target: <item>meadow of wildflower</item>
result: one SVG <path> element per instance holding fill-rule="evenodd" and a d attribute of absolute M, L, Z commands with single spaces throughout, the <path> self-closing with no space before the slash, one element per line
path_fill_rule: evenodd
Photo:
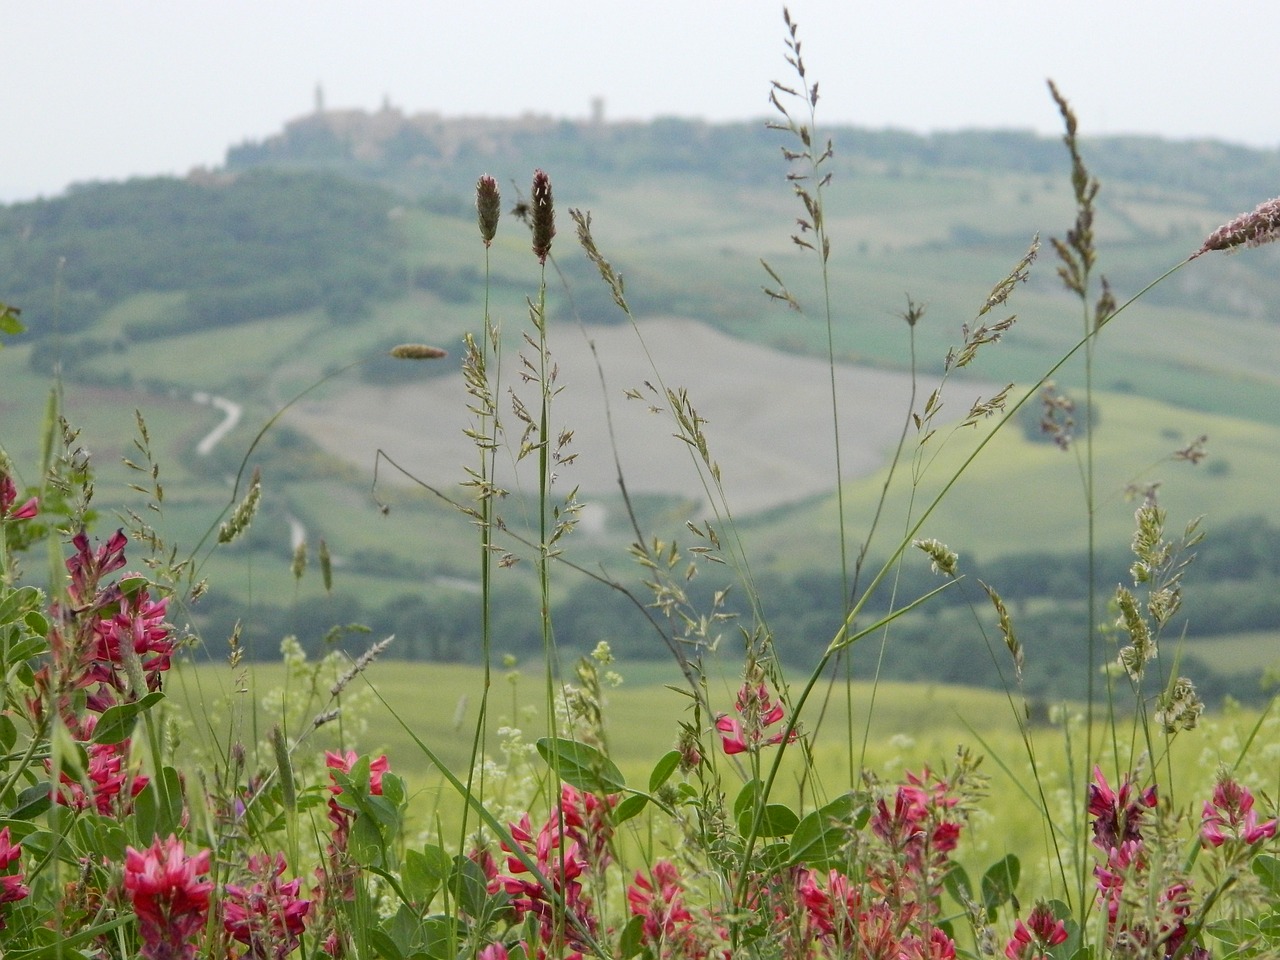
<path fill-rule="evenodd" d="M 593 283 L 648 355 L 632 295 L 586 210 L 561 204 L 551 174 L 536 168 L 510 222 L 497 179 L 479 175 L 469 244 L 485 293 L 461 347 L 468 460 L 450 486 L 378 449 L 368 498 L 406 540 L 432 535 L 400 520 L 416 495 L 461 519 L 437 542 L 468 575 L 466 633 L 480 666 L 400 665 L 393 642 L 345 619 L 340 596 L 310 612 L 331 624 L 315 657 L 297 636 L 278 636 L 279 666 L 258 666 L 239 617 L 224 641 L 195 635 L 185 613 L 219 596 L 210 557 L 259 535 L 270 478 L 250 464 L 254 448 L 343 468 L 284 429 L 278 418 L 341 369 L 321 370 L 284 395 L 243 454 L 226 459 L 233 494 L 209 477 L 202 492 L 226 504 L 206 527 L 163 524 L 170 502 L 147 415 L 136 413 L 125 462 L 136 507 L 105 505 L 94 474 L 104 453 L 65 413 L 59 376 L 48 393 L 13 400 L 34 439 L 0 452 L 0 753 L 0 943 L 5 957 L 641 958 L 872 958 L 886 960 L 1274 957 L 1280 949 L 1279 765 L 1275 702 L 1209 716 L 1177 637 L 1204 530 L 1141 471 L 1120 534 L 1109 474 L 1119 457 L 1098 424 L 1122 423 L 1132 455 L 1160 418 L 1114 415 L 1100 378 L 1115 375 L 1110 341 L 1166 284 L 1223 254 L 1280 240 L 1276 199 L 1206 232 L 1160 275 L 1114 287 L 1094 229 L 1101 191 L 1068 98 L 1049 85 L 1064 125 L 1072 204 L 1062 223 L 1021 238 L 986 281 L 954 339 L 927 364 L 917 361 L 926 307 L 908 297 L 897 320 L 910 384 L 886 464 L 862 497 L 844 484 L 854 454 L 841 427 L 839 296 L 833 142 L 825 137 L 797 23 L 784 16 L 786 77 L 771 86 L 800 261 L 761 260 L 763 295 L 784 310 L 809 311 L 826 349 L 825 408 L 811 414 L 829 428 L 831 497 L 818 503 L 832 536 L 818 545 L 838 591 L 809 597 L 807 658 L 788 659 L 796 636 L 755 567 L 758 529 L 740 519 L 695 382 L 677 383 L 655 362 L 627 392 L 663 423 L 703 492 L 689 507 L 677 538 L 628 485 L 624 437 L 615 438 L 616 505 L 631 533 L 627 557 L 609 560 L 589 538 L 588 496 L 573 482 L 577 448 L 557 351 L 557 256 L 567 245 L 585 254 Z M 1032 670 L 1060 641 L 992 578 L 968 607 L 1002 687 L 997 693 L 886 682 L 878 674 L 886 656 L 971 579 L 963 537 L 1048 513 L 1061 518 L 1036 536 L 1083 541 L 1083 565 L 1061 632 L 1074 633 L 1072 696 L 1032 683 Z M 999 492 L 1000 446 L 1030 408 L 1073 465 L 1076 501 L 1022 505 Z M 1051 361 L 1007 377 L 1024 286 L 1048 261 L 1079 316 Z M 575 635 L 555 607 L 571 576 L 625 605 L 668 666 L 619 662 L 609 643 Z M 343 569 L 326 541 L 299 538 L 285 567 L 294 584 L 310 575 L 329 593 Z M 516 592 L 533 654 L 516 664 L 497 647 L 501 596 Z M 512 306 L 493 269 L 518 246 L 534 279 Z M 446 351 L 419 337 L 389 348 L 392 361 L 429 370 Z M 1175 466 L 1204 458 L 1202 440 L 1166 433 Z M 1117 538 L 1127 554 L 1114 578 L 1102 544 Z M 5 306 L 0 331 L 21 332 L 21 313 Z M 1071 400 L 1055 384 L 1069 370 L 1079 385 Z M 638 583 L 612 572 L 624 560 L 642 571 Z M 368 568 L 354 586 L 379 596 Z"/>

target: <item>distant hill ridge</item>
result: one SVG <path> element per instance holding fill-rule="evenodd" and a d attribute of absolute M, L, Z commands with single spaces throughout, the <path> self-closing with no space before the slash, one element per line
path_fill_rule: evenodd
<path fill-rule="evenodd" d="M 560 119 L 539 114 L 512 118 L 451 117 L 438 113 L 406 114 L 393 106 L 376 110 L 323 110 L 289 121 L 279 133 L 258 141 L 247 141 L 228 150 L 225 167 L 231 171 L 261 166 L 331 167 L 416 190 L 431 190 L 462 175 L 535 165 L 583 175 L 680 172 L 754 183 L 776 178 L 783 135 L 766 127 L 766 120 L 720 123 L 670 117 L 640 123 Z M 1089 168 L 1102 179 L 1144 183 L 1189 191 L 1230 207 L 1247 207 L 1280 192 L 1280 148 L 1265 150 L 1210 140 L 1174 141 L 1157 137 L 1113 136 L 1084 139 Z M 1059 138 L 1017 130 L 969 130 L 922 135 L 900 130 L 835 126 L 818 128 L 818 137 L 835 141 L 837 164 L 970 169 L 1060 175 L 1068 164 Z"/>

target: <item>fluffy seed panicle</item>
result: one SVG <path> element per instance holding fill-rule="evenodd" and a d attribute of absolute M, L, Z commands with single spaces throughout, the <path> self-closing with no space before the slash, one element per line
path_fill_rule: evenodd
<path fill-rule="evenodd" d="M 1199 250 L 1192 255 L 1192 259 L 1210 251 L 1234 249 L 1241 246 L 1257 247 L 1280 239 L 1280 196 L 1262 203 L 1251 212 L 1234 218 L 1211 233 Z"/>

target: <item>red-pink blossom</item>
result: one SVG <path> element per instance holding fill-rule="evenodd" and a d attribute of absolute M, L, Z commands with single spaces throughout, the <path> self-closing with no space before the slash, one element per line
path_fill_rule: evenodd
<path fill-rule="evenodd" d="M 172 835 L 165 842 L 157 838 L 151 847 L 141 852 L 128 846 L 125 858 L 124 887 L 137 917 L 139 933 L 143 942 L 140 955 L 147 960 L 194 960 L 197 951 L 193 939 L 206 922 L 212 883 L 197 878 L 209 872 L 211 851 L 203 850 L 188 858 L 181 840 Z"/>
<path fill-rule="evenodd" d="M 715 725 L 721 736 L 723 748 L 726 754 L 733 755 L 763 746 L 781 744 L 785 735 L 782 731 L 766 737 L 763 730 L 782 721 L 785 716 L 785 710 L 781 700 L 773 701 L 765 684 L 760 682 L 756 687 L 745 683 L 738 692 L 735 703 L 735 709 L 741 719 L 723 713 L 717 719 Z M 793 729 L 787 739 L 789 743 L 798 740 L 799 733 Z"/>
<path fill-rule="evenodd" d="M 73 607 L 78 610 L 103 603 L 103 599 L 97 596 L 101 578 L 125 565 L 124 551 L 127 544 L 127 538 L 122 530 L 118 530 L 107 541 L 91 551 L 87 534 L 82 530 L 72 538 L 73 554 L 65 561 L 70 578 L 68 593 Z"/>
<path fill-rule="evenodd" d="M 258 878 L 249 888 L 227 884 L 222 905 L 224 928 L 231 937 L 249 948 L 241 957 L 255 960 L 281 960 L 298 947 L 311 901 L 298 897 L 301 880 L 297 879 L 282 883 L 280 879 L 288 866 L 282 853 L 272 855 L 257 855 L 249 858 L 249 872 Z"/>
<path fill-rule="evenodd" d="M 1250 845 L 1274 837 L 1277 829 L 1276 818 L 1259 825 L 1257 812 L 1253 809 L 1254 799 L 1250 791 L 1229 777 L 1224 777 L 1216 784 L 1212 799 L 1203 806 L 1201 836 L 1206 844 L 1217 847 L 1232 839 Z"/>
<path fill-rule="evenodd" d="M 86 772 L 90 790 L 87 796 L 83 784 L 64 770 L 59 773 L 60 786 L 54 795 L 57 803 L 78 811 L 92 807 L 99 813 L 112 816 L 122 816 L 131 812 L 133 799 L 145 788 L 149 781 L 147 777 L 140 775 L 135 776 L 125 769 L 129 747 L 128 740 L 118 744 L 88 743 L 85 747 L 89 762 Z M 85 717 L 82 726 L 83 736 L 91 737 L 98 718 L 91 714 Z"/>
<path fill-rule="evenodd" d="M 32 497 L 15 509 L 12 507 L 18 496 L 17 488 L 10 476 L 6 473 L 0 471 L 0 521 L 30 519 L 38 513 L 38 498 Z"/>
<path fill-rule="evenodd" d="M 1094 767 L 1093 782 L 1088 789 L 1088 813 L 1093 816 L 1094 845 L 1105 852 L 1125 842 L 1140 839 L 1144 808 L 1153 808 L 1157 801 L 1156 789 L 1153 785 L 1140 793 L 1126 775 L 1118 791 L 1112 791 L 1099 766 Z"/>
<path fill-rule="evenodd" d="M 693 915 L 684 903 L 684 891 L 675 865 L 666 859 L 654 863 L 650 877 L 639 871 L 626 891 L 630 913 L 644 918 L 642 928 L 643 941 L 652 949 L 653 956 L 663 958 L 687 958 L 691 960 L 702 960 L 709 954 L 709 947 L 700 940 Z"/>
<path fill-rule="evenodd" d="M 1064 922 L 1054 917 L 1052 911 L 1046 903 L 1040 901 L 1032 910 L 1025 923 L 1021 920 L 1017 920 L 1014 932 L 1005 949 L 1005 956 L 1011 960 L 1045 960 L 1048 956 L 1048 950 L 1067 940 L 1068 932 Z"/>
<path fill-rule="evenodd" d="M 591 810 L 600 811 L 599 800 L 594 808 L 585 803 L 581 794 L 569 785 L 564 785 L 560 802 L 552 809 L 545 822 L 535 835 L 527 812 L 509 827 L 512 840 L 535 866 L 541 877 L 533 873 L 504 841 L 503 847 L 511 854 L 507 860 L 507 874 L 494 877 L 489 884 L 490 892 L 505 891 L 518 919 L 532 914 L 538 921 L 542 946 L 561 951 L 567 947 L 571 954 L 587 949 L 583 931 L 593 935 L 598 925 L 590 897 L 584 890 L 582 878 L 592 870 L 592 864 L 583 846 L 592 842 L 582 831 L 592 817 Z M 544 886 L 543 879 L 550 882 L 550 890 Z"/>
<path fill-rule="evenodd" d="M 30 892 L 23 882 L 25 878 L 20 870 L 13 870 L 13 865 L 21 857 L 21 844 L 11 843 L 10 831 L 7 826 L 0 829 L 0 904 L 13 902 L 26 898 Z M 5 928 L 4 916 L 0 912 L 0 930 Z"/>

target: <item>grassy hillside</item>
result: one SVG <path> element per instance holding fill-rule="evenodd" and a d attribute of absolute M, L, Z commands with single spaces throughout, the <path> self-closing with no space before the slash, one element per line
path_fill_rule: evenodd
<path fill-rule="evenodd" d="M 133 452 L 134 407 L 145 413 L 166 492 L 160 532 L 190 550 L 228 504 L 231 478 L 262 425 L 301 391 L 310 391 L 254 451 L 267 485 L 262 516 L 247 543 L 199 559 L 216 592 L 188 615 L 222 633 L 240 616 L 261 651 L 292 628 L 314 645 L 327 626 L 373 610 L 421 651 L 468 657 L 477 538 L 468 523 L 424 490 L 381 477 L 374 501 L 374 451 L 386 450 L 449 491 L 471 461 L 458 362 L 462 335 L 481 327 L 484 263 L 471 208 L 471 183 L 485 169 L 500 174 L 509 209 L 535 164 L 551 169 L 561 218 L 551 282 L 551 349 L 566 371 L 556 413 L 574 433 L 581 463 L 562 477 L 599 511 L 575 537 L 576 558 L 631 577 L 604 410 L 609 405 L 628 478 L 654 533 L 672 536 L 708 505 L 669 426 L 621 396 L 660 374 L 687 388 L 707 427 L 755 572 L 786 578 L 833 567 L 835 514 L 824 366 L 796 366 L 827 349 L 816 263 L 788 239 L 800 206 L 789 194 L 775 140 L 748 130 L 676 124 L 586 138 L 581 130 L 525 131 L 485 153 L 450 127 L 462 148 L 416 165 L 392 153 L 296 153 L 284 139 L 234 153 L 226 177 L 99 186 L 0 211 L 0 299 L 21 305 L 31 333 L 0 353 L 0 442 L 30 483 L 52 363 L 60 360 L 66 413 L 96 457 L 100 503 L 111 504 L 134 477 L 117 462 Z M 949 139 L 836 130 L 838 167 L 828 194 L 835 355 L 839 358 L 849 527 L 856 539 L 866 530 L 913 375 L 926 396 L 962 329 L 1035 235 L 1062 235 L 1073 216 L 1060 146 L 1049 138 L 971 134 Z M 1096 428 L 1099 544 L 1121 552 L 1132 533 L 1128 485 L 1156 482 L 1175 526 L 1205 513 L 1207 529 L 1254 515 L 1280 523 L 1271 487 L 1280 453 L 1273 413 L 1280 372 L 1280 262 L 1275 247 L 1195 262 L 1106 329 L 1095 360 L 1102 423 Z M 1118 139 L 1087 144 L 1103 182 L 1096 228 L 1103 270 L 1122 300 L 1198 246 L 1206 231 L 1254 201 L 1272 154 Z M 991 445 L 921 534 L 945 540 L 967 558 L 1079 550 L 1083 534 L 1078 460 L 1011 430 Z M 1021 320 L 964 381 L 948 386 L 948 416 L 1007 382 L 1030 384 L 1081 335 L 1080 308 L 1060 290 L 1048 246 L 1010 304 Z M 490 312 L 503 323 L 510 384 L 538 274 L 524 225 L 506 216 L 491 254 Z M 567 208 L 590 208 L 599 246 L 623 273 L 643 329 L 680 331 L 651 345 L 656 371 L 573 241 Z M 920 483 L 893 489 L 877 549 L 887 546 L 981 435 L 940 432 Z M 447 362 L 403 374 L 373 358 L 398 341 L 427 341 L 450 349 Z M 200 390 L 243 405 L 241 424 L 207 457 L 193 451 L 221 414 L 192 397 Z M 806 312 L 794 314 L 761 295 L 763 256 L 782 276 Z M 336 557 L 336 595 L 324 594 L 313 564 L 320 538 Z M 287 571 L 297 530 L 306 534 L 313 565 L 300 584 Z M 1168 455 L 1204 433 L 1210 458 L 1195 468 Z M 564 642 L 589 649 L 602 620 L 565 618 L 583 631 Z M 1082 366 L 1071 363 L 1054 378 L 1079 400 Z M 913 332 L 899 319 L 908 295 L 928 308 Z M 528 594 L 520 568 L 509 575 L 513 612 Z M 567 575 L 555 588 L 566 603 L 583 582 Z M 588 339 L 609 376 L 602 393 Z M 288 279 L 293 300 L 263 287 Z"/>

